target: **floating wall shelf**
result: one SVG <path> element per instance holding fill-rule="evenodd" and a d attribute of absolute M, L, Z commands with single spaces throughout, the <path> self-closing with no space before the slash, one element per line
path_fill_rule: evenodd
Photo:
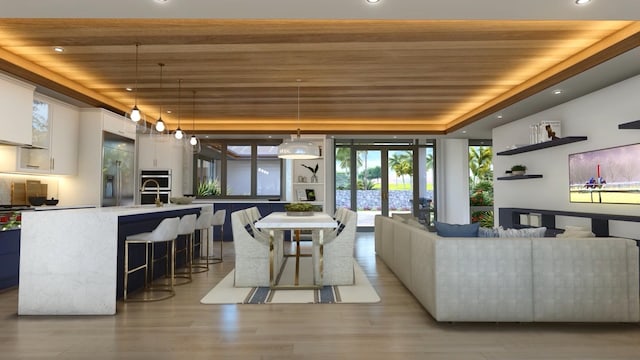
<path fill-rule="evenodd" d="M 618 128 L 621 129 L 640 129 L 640 120 L 636 120 L 636 121 L 629 122 L 621 124 L 618 125 Z"/>
<path fill-rule="evenodd" d="M 533 151 L 553 147 L 576 142 L 588 140 L 586 136 L 571 136 L 569 137 L 560 138 L 545 142 L 528 145 L 521 147 L 500 152 L 497 153 L 497 155 L 511 155 Z"/>
<path fill-rule="evenodd" d="M 526 175 L 516 175 L 510 176 L 498 177 L 497 180 L 519 180 L 526 179 L 541 178 L 544 176 L 540 174 L 533 174 L 529 175 L 525 174 Z"/>

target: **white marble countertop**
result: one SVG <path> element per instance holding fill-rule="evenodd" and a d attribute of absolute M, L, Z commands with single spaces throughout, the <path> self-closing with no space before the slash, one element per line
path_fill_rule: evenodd
<path fill-rule="evenodd" d="M 18 301 L 18 315 L 114 315 L 116 310 L 118 239 L 119 219 L 123 216 L 167 212 L 175 210 L 205 208 L 202 204 L 156 206 L 152 205 L 113 207 L 63 209 L 58 211 L 26 211 L 22 213 L 20 275 Z"/>

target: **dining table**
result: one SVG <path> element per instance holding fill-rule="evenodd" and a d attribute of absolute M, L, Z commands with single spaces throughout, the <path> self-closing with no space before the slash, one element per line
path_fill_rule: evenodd
<path fill-rule="evenodd" d="M 335 229 L 338 225 L 337 221 L 329 215 L 323 212 L 294 213 L 280 212 L 273 212 L 258 221 L 253 225 L 258 229 L 264 230 L 269 232 L 270 249 L 274 249 L 275 232 L 289 230 L 294 231 L 296 244 L 296 251 L 295 255 L 296 261 L 294 284 L 276 284 L 277 275 L 273 269 L 274 259 L 273 250 L 271 250 L 270 261 L 270 287 L 273 289 L 301 289 L 318 288 L 322 287 L 323 261 L 323 250 L 325 231 Z M 313 275 L 313 285 L 303 285 L 299 284 L 300 259 L 300 243 L 299 232 L 302 230 L 311 230 L 314 235 L 312 237 L 314 244 L 319 246 L 318 259 L 314 259 L 313 263 L 318 262 L 319 268 L 319 278 L 316 278 L 316 273 L 314 268 Z M 284 239 L 280 236 L 276 238 Z"/>

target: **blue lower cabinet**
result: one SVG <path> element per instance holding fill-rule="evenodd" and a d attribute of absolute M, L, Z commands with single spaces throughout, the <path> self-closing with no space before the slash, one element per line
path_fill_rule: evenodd
<path fill-rule="evenodd" d="M 18 286 L 19 280 L 19 269 L 20 247 L 20 229 L 0 231 L 0 290 Z"/>

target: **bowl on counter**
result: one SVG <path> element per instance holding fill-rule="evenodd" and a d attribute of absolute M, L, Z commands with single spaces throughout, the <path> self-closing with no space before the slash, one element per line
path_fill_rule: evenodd
<path fill-rule="evenodd" d="M 52 199 L 47 199 L 45 200 L 45 204 L 49 206 L 54 206 L 58 204 L 59 200 L 58 199 L 50 198 Z"/>
<path fill-rule="evenodd" d="M 182 196 L 184 197 L 172 197 L 170 198 L 170 202 L 173 204 L 183 204 L 181 205 L 191 204 L 194 199 L 194 197 L 188 197 Z"/>
<path fill-rule="evenodd" d="M 40 206 L 44 204 L 45 204 L 46 199 L 47 200 L 45 196 L 30 196 L 28 199 L 29 203 L 33 206 Z"/>

